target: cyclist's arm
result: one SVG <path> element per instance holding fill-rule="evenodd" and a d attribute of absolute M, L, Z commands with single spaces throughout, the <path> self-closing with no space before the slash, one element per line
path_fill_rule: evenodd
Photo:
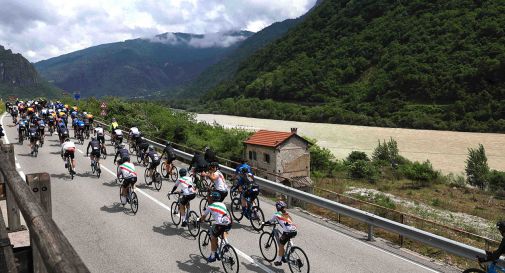
<path fill-rule="evenodd" d="M 499 259 L 501 255 L 505 253 L 505 238 L 503 238 L 497 250 L 493 252 L 488 254 L 487 256 L 487 260 L 490 261 L 494 261 Z"/>
<path fill-rule="evenodd" d="M 86 151 L 86 155 L 90 154 L 89 153 L 89 149 L 91 145 L 91 140 L 88 144 Z"/>
<path fill-rule="evenodd" d="M 179 184 L 179 181 L 177 181 L 172 189 L 170 194 L 173 194 L 176 190 Z"/>
<path fill-rule="evenodd" d="M 116 152 L 114 159 L 114 163 L 115 163 L 119 154 L 121 154 L 118 152 L 120 151 Z"/>

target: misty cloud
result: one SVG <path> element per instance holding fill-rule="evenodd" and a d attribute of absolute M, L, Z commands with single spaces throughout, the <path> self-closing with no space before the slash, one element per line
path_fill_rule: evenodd
<path fill-rule="evenodd" d="M 236 43 L 244 40 L 248 38 L 248 36 L 232 32 L 219 32 L 217 33 L 213 33 L 202 35 L 195 35 L 191 37 L 180 37 L 173 33 L 166 33 L 149 38 L 147 38 L 148 41 L 174 45 L 188 45 L 197 48 L 224 47 L 229 47 Z"/>
<path fill-rule="evenodd" d="M 134 0 L 130 1 L 118 0 L 87 1 L 83 0 L 0 0 L 0 44 L 22 54 L 31 61 L 38 61 L 99 44 L 122 41 L 142 37 L 154 37 L 160 33 L 173 32 L 196 33 L 210 33 L 203 37 L 190 39 L 187 44 L 197 47 L 229 46 L 245 38 L 238 36 L 228 36 L 224 33 L 236 30 L 248 30 L 256 32 L 274 22 L 297 17 L 303 14 L 313 6 L 316 0 L 182 0 Z"/>

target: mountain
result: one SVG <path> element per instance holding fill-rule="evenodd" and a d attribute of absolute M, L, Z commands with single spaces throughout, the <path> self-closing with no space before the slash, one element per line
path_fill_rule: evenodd
<path fill-rule="evenodd" d="M 46 82 L 40 78 L 36 70 L 31 63 L 20 54 L 13 54 L 11 50 L 6 49 L 0 45 L 0 96 L 5 98 L 6 96 L 29 97 L 41 96 L 48 97 L 55 97 L 59 91 Z"/>
<path fill-rule="evenodd" d="M 59 87 L 72 92 L 79 91 L 82 96 L 102 96 L 109 95 L 129 97 L 134 96 L 145 96 L 179 86 L 195 78 L 207 67 L 217 62 L 254 33 L 243 31 L 239 32 L 217 33 L 202 35 L 179 33 L 166 33 L 147 39 L 137 39 L 96 46 L 39 62 L 35 64 L 41 75 Z"/>
<path fill-rule="evenodd" d="M 179 90 L 178 94 L 175 96 L 184 97 L 190 97 L 203 95 L 223 81 L 231 79 L 234 76 L 238 69 L 240 64 L 257 51 L 262 48 L 285 35 L 289 30 L 304 20 L 305 17 L 316 7 L 322 2 L 322 0 L 318 0 L 313 8 L 304 15 L 298 18 L 285 20 L 281 22 L 276 22 L 251 36 L 240 45 L 232 52 L 217 63 L 211 66 L 204 71 L 193 81 Z"/>
<path fill-rule="evenodd" d="M 292 104 L 286 107 L 296 109 L 297 119 L 380 126 L 462 130 L 469 131 L 505 131 L 505 14 L 505 5 L 499 0 L 478 1 L 444 0 L 365 0 L 361 1 L 333 0 L 322 2 L 298 25 L 290 29 L 286 35 L 260 50 L 242 62 L 235 76 L 212 90 L 205 99 L 217 100 L 228 98 L 260 99 Z"/>

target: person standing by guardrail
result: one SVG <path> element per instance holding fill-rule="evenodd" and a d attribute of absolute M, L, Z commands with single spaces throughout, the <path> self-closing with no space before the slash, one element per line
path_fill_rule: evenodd
<path fill-rule="evenodd" d="M 496 226 L 502 236 L 502 239 L 500 244 L 497 250 L 493 252 L 486 251 L 486 258 L 480 257 L 478 259 L 480 263 L 490 261 L 495 261 L 499 259 L 501 255 L 505 254 L 505 221 L 501 221 L 496 224 Z"/>

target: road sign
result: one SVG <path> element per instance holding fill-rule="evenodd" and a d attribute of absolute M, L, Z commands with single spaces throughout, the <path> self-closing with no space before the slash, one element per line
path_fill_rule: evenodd
<path fill-rule="evenodd" d="M 79 100 L 80 98 L 80 93 L 74 93 L 74 98 L 75 100 Z"/>
<path fill-rule="evenodd" d="M 102 110 L 100 114 L 102 115 L 100 116 L 106 116 L 107 114 L 106 110 Z"/>
<path fill-rule="evenodd" d="M 101 102 L 100 108 L 103 109 L 107 109 L 107 105 L 106 102 Z"/>

